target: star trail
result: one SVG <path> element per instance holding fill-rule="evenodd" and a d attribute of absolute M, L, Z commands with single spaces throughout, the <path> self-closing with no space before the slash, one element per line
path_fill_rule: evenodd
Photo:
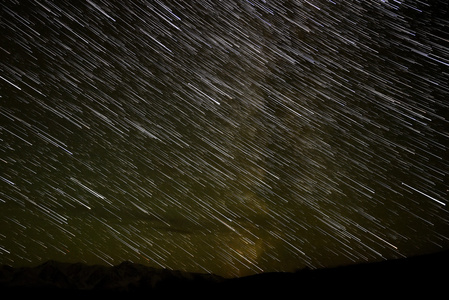
<path fill-rule="evenodd" d="M 150 266 L 233 277 L 266 272 L 325 267 L 398 258 L 449 248 L 449 5 L 444 1 L 332 1 L 328 0 L 254 1 L 113 1 L 97 0 L 75 1 L 10 1 L 1 2 L 0 85 L 0 263 L 15 266 L 33 266 L 48 260 L 116 265 L 126 260 Z"/>

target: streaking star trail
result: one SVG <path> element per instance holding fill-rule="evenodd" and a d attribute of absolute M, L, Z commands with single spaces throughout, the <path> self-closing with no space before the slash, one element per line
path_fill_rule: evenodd
<path fill-rule="evenodd" d="M 449 248 L 449 31 L 448 4 L 444 1 L 330 1 L 326 0 L 300 1 L 40 1 L 3 1 L 1 5 L 0 144 L 0 263 L 15 266 L 33 266 L 48 260 L 116 265 L 126 260 L 150 266 L 233 277 L 272 271 L 291 271 L 305 267 L 318 268 L 411 256 Z"/>

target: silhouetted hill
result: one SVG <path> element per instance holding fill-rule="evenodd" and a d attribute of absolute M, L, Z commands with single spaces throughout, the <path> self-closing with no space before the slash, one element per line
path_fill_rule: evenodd
<path fill-rule="evenodd" d="M 186 296 L 192 293 L 197 297 L 214 295 L 219 296 L 243 294 L 256 296 L 267 295 L 289 295 L 289 298 L 324 295 L 395 296 L 416 295 L 421 292 L 428 296 L 446 291 L 448 283 L 449 251 L 401 259 L 324 269 L 311 270 L 306 269 L 291 273 L 267 273 L 238 278 L 228 279 L 216 275 L 192 273 L 154 268 L 128 262 L 112 267 L 95 265 L 73 264 L 50 261 L 33 268 L 14 268 L 7 266 L 0 267 L 0 286 L 5 294 L 10 291 L 14 295 L 30 295 L 61 296 L 66 298 L 72 296 L 118 296 L 131 294 L 143 296 L 166 295 Z"/>

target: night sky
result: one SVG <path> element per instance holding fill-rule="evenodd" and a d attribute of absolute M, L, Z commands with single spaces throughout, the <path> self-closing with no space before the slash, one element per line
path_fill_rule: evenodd
<path fill-rule="evenodd" d="M 76 1 L 5 1 L 0 6 L 0 263 L 15 266 L 34 266 L 49 260 L 93 264 L 116 265 L 126 260 L 154 267 L 215 274 L 231 277 L 271 271 L 291 271 L 305 267 L 316 268 L 405 257 L 449 248 L 449 6 L 448 1 L 332 1 L 328 0 L 264 1 L 117 1 L 96 0 Z"/>

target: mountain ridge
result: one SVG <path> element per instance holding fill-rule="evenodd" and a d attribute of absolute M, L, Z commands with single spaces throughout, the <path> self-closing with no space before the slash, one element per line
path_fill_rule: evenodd
<path fill-rule="evenodd" d="M 126 293 L 154 294 L 158 293 L 183 295 L 192 292 L 201 292 L 232 293 L 237 291 L 263 295 L 267 292 L 274 291 L 280 292 L 299 291 L 303 294 L 308 293 L 319 294 L 328 293 L 333 295 L 338 293 L 345 294 L 353 292 L 357 289 L 368 290 L 377 293 L 397 293 L 401 295 L 418 292 L 433 292 L 442 291 L 447 283 L 447 272 L 449 265 L 449 250 L 401 259 L 388 260 L 380 262 L 357 264 L 325 269 L 301 269 L 295 272 L 271 272 L 235 278 L 226 278 L 213 274 L 189 272 L 149 267 L 127 261 L 115 266 L 89 265 L 82 263 L 67 263 L 50 260 L 35 267 L 14 268 L 6 265 L 0 266 L 0 288 L 4 291 L 12 291 L 19 294 L 27 293 L 34 294 L 39 293 L 65 295 L 102 295 L 107 294 L 118 295 Z"/>

